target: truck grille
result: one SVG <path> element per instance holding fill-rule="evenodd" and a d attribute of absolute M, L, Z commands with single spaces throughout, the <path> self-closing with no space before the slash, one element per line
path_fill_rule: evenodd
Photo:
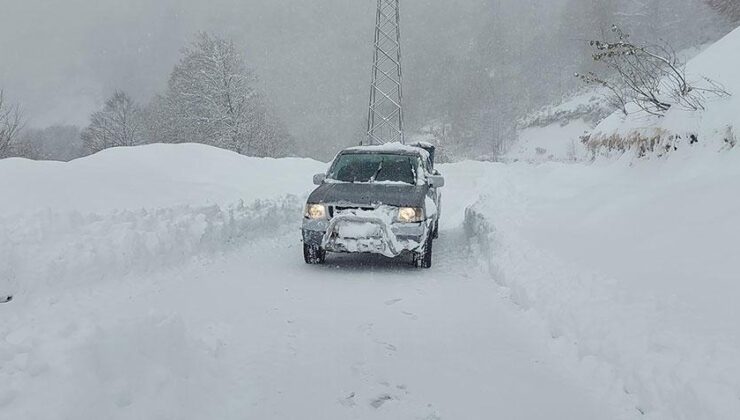
<path fill-rule="evenodd" d="M 374 207 L 347 206 L 329 206 L 329 214 L 330 218 L 334 218 L 335 214 L 340 214 L 343 212 L 351 210 L 355 210 L 370 211 L 374 210 Z"/>

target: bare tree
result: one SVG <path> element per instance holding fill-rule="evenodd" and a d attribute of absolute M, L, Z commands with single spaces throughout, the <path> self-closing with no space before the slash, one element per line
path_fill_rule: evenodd
<path fill-rule="evenodd" d="M 612 26 L 613 40 L 593 40 L 588 43 L 594 50 L 592 57 L 595 62 L 604 64 L 614 77 L 610 78 L 600 76 L 593 72 L 575 75 L 588 84 L 598 84 L 608 89 L 611 93 L 611 101 L 626 114 L 628 103 L 634 103 L 642 110 L 652 115 L 661 116 L 675 105 L 688 110 L 702 110 L 706 101 L 709 96 L 729 96 L 728 92 L 718 83 L 704 77 L 701 82 L 692 82 L 687 77 L 684 64 L 673 49 L 668 44 L 638 45 L 631 42 L 628 35 L 616 26 Z"/>
<path fill-rule="evenodd" d="M 22 118 L 19 106 L 7 104 L 5 101 L 3 90 L 0 90 L 0 158 L 3 158 L 11 156 L 17 138 L 22 127 Z"/>
<path fill-rule="evenodd" d="M 82 132 L 81 137 L 86 149 L 93 153 L 112 147 L 133 146 L 144 143 L 144 128 L 141 110 L 131 98 L 123 92 L 117 90 L 106 102 L 104 109 L 91 115 L 91 124 Z"/>
<path fill-rule="evenodd" d="M 70 125 L 54 125 L 42 129 L 32 128 L 24 129 L 22 133 L 17 139 L 14 154 L 17 156 L 35 160 L 69 161 L 86 155 L 86 151 L 81 138 L 81 131 L 79 127 Z"/>

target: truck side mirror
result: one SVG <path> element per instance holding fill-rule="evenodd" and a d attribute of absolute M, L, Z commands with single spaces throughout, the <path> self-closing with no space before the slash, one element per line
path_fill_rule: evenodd
<path fill-rule="evenodd" d="M 314 185 L 322 185 L 326 179 L 327 177 L 327 175 L 323 173 L 319 174 L 314 175 L 313 180 Z"/>
<path fill-rule="evenodd" d="M 445 180 L 443 176 L 437 175 L 430 175 L 432 176 L 428 176 L 428 184 L 433 188 L 439 188 L 444 187 L 445 183 Z"/>

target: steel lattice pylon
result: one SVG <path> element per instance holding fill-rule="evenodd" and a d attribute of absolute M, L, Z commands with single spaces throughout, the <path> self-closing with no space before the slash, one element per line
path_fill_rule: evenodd
<path fill-rule="evenodd" d="M 394 142 L 404 142 L 402 76 L 401 56 L 399 0 L 378 0 L 376 20 L 370 101 L 368 117 L 367 144 L 382 144 Z"/>

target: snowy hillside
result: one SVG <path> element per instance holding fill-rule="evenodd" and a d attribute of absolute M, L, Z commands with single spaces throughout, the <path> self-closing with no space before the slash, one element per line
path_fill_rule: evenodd
<path fill-rule="evenodd" d="M 690 111 L 673 106 L 664 117 L 660 118 L 633 111 L 626 117 L 620 113 L 615 113 L 603 121 L 594 129 L 588 146 L 594 153 L 607 154 L 614 148 L 613 144 L 624 145 L 638 153 L 661 154 L 693 143 L 716 150 L 731 148 L 736 144 L 740 122 L 740 72 L 736 71 L 740 63 L 740 27 L 689 61 L 686 68 L 688 77 L 695 81 L 707 77 L 719 83 L 731 96 L 724 98 L 712 98 L 707 101 L 705 110 Z"/>
<path fill-rule="evenodd" d="M 532 114 L 521 121 L 517 139 L 507 155 L 507 160 L 521 160 L 533 162 L 590 160 L 597 156 L 617 157 L 626 150 L 638 156 L 660 156 L 687 145 L 696 145 L 714 150 L 725 150 L 732 147 L 737 143 L 740 109 L 740 74 L 736 71 L 740 46 L 740 27 L 716 43 L 708 46 L 697 55 L 695 51 L 685 52 L 692 57 L 687 63 L 686 72 L 692 82 L 700 82 L 705 77 L 717 82 L 729 93 L 729 97 L 710 97 L 705 105 L 705 110 L 689 111 L 675 105 L 664 117 L 652 116 L 640 111 L 633 104 L 627 108 L 630 113 L 627 117 L 620 111 L 613 112 L 604 97 L 605 93 L 598 90 L 585 91 L 557 105 L 545 108 Z"/>
<path fill-rule="evenodd" d="M 546 107 L 532 114 L 518 122 L 519 127 L 517 139 L 506 156 L 506 160 L 513 161 L 524 161 L 533 163 L 550 161 L 569 162 L 584 159 L 587 154 L 582 139 L 587 135 L 605 118 L 613 112 L 613 108 L 609 106 L 604 99 L 604 92 L 597 90 L 585 90 L 557 105 Z"/>
<path fill-rule="evenodd" d="M 480 238 L 478 244 L 494 279 L 506 289 L 514 303 L 540 320 L 543 331 L 554 339 L 551 348 L 571 361 L 572 366 L 606 393 L 623 393 L 644 419 L 734 419 L 740 417 L 740 317 L 738 310 L 740 269 L 736 252 L 740 223 L 736 216 L 740 211 L 740 155 L 736 147 L 740 115 L 740 28 L 688 61 L 687 74 L 695 79 L 703 75 L 720 83 L 732 96 L 708 100 L 705 110 L 691 112 L 673 106 L 662 119 L 635 112 L 626 117 L 619 111 L 601 120 L 593 120 L 595 105 L 593 94 L 583 94 L 524 119 L 518 140 L 507 157 L 516 164 L 487 166 L 485 194 L 467 213 L 467 230 Z M 634 159 L 669 155 L 670 159 Z M 586 164 L 600 155 L 611 158 Z"/>
<path fill-rule="evenodd" d="M 736 150 L 720 155 L 708 150 L 697 156 L 694 150 L 685 149 L 666 161 L 647 161 L 630 164 L 631 158 L 611 163 L 594 164 L 492 165 L 486 168 L 485 196 L 468 212 L 468 230 L 479 236 L 482 252 L 487 259 L 493 277 L 517 305 L 542 321 L 542 330 L 553 338 L 552 348 L 569 358 L 578 371 L 604 392 L 624 394 L 647 419 L 734 419 L 740 416 L 740 286 L 740 261 L 737 257 L 737 241 L 740 236 L 740 154 Z"/>

